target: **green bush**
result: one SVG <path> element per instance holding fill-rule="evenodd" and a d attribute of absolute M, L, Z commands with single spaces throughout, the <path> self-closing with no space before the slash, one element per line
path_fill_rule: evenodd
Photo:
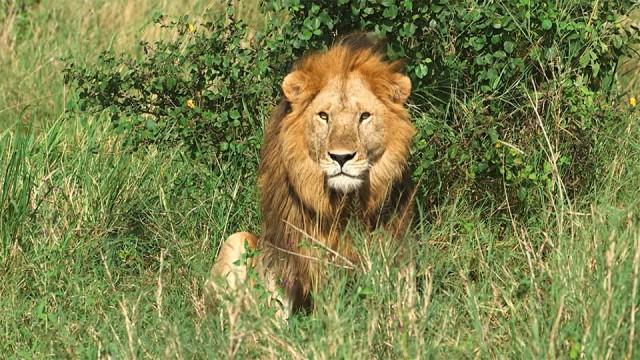
<path fill-rule="evenodd" d="M 621 114 L 616 97 L 615 75 L 618 62 L 638 40 L 637 29 L 623 24 L 621 18 L 633 8 L 633 1 L 536 1 L 524 0 L 505 2 L 461 1 L 375 1 L 371 0 L 314 2 L 297 0 L 266 1 L 260 6 L 265 20 L 251 26 L 237 18 L 229 1 L 225 14 L 211 13 L 195 20 L 186 16 L 170 21 L 158 15 L 157 23 L 178 33 L 174 40 L 141 45 L 144 55 L 132 58 L 104 52 L 96 64 L 84 66 L 68 63 L 65 79 L 79 88 L 79 111 L 108 112 L 115 128 L 127 134 L 132 145 L 185 146 L 195 158 L 207 162 L 216 161 L 250 170 L 255 168 L 263 123 L 280 95 L 279 84 L 292 62 L 309 49 L 320 49 L 331 44 L 335 37 L 357 30 L 376 32 L 387 40 L 388 57 L 406 59 L 406 69 L 413 81 L 414 90 L 411 100 L 414 121 L 419 130 L 413 153 L 414 178 L 420 183 L 420 193 L 431 201 L 439 201 L 451 191 L 465 191 L 480 203 L 497 207 L 507 196 L 515 211 L 541 208 L 548 195 L 570 195 L 589 187 L 601 165 L 590 154 L 601 139 L 600 130 L 615 123 Z"/>

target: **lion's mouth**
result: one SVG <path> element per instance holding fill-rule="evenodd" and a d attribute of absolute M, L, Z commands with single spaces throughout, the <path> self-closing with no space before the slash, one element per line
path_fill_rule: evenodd
<path fill-rule="evenodd" d="M 329 186 L 333 189 L 346 193 L 351 192 L 360 188 L 364 181 L 361 176 L 354 176 L 344 172 L 341 172 L 337 174 L 329 177 L 327 181 Z"/>
<path fill-rule="evenodd" d="M 360 179 L 361 177 L 362 176 L 352 175 L 343 171 L 341 171 L 337 174 L 332 176 L 332 177 L 339 176 L 344 176 L 355 179 Z"/>

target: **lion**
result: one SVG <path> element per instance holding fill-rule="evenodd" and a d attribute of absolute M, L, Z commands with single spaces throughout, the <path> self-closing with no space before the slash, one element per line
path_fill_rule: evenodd
<path fill-rule="evenodd" d="M 283 81 L 281 87 L 284 95 L 266 126 L 258 176 L 262 225 L 260 238 L 248 233 L 235 233 L 225 241 L 212 271 L 212 277 L 225 277 L 230 288 L 235 288 L 246 279 L 247 266 L 258 269 L 263 279 L 281 288 L 284 299 L 279 299 L 290 313 L 312 306 L 311 295 L 323 282 L 323 269 L 328 261 L 349 267 L 358 263 L 359 257 L 345 231 L 348 222 L 355 221 L 367 230 L 382 229 L 394 240 L 404 236 L 411 221 L 413 193 L 408 163 L 411 143 L 415 133 L 405 104 L 411 92 L 411 80 L 402 73 L 403 64 L 399 61 L 388 61 L 383 55 L 381 43 L 361 32 L 344 37 L 326 51 L 312 53 L 298 60 Z M 249 248 L 256 248 L 258 255 L 246 266 L 237 262 Z"/>

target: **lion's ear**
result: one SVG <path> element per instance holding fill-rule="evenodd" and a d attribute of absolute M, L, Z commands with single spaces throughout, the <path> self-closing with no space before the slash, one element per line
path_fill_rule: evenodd
<path fill-rule="evenodd" d="M 295 71 L 288 74 L 284 79 L 282 83 L 282 89 L 285 96 L 289 102 L 294 103 L 298 102 L 304 92 L 307 85 L 307 76 L 301 71 Z"/>
<path fill-rule="evenodd" d="M 408 98 L 411 92 L 411 88 L 412 86 L 410 78 L 402 74 L 397 73 L 393 75 L 392 82 L 393 82 L 392 97 L 395 102 L 402 104 L 404 104 Z"/>

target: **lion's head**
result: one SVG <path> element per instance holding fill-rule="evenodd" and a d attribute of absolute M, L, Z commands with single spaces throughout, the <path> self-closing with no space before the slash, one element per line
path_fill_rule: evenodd
<path fill-rule="evenodd" d="M 325 186 L 325 190 L 347 193 L 361 189 L 366 184 L 385 186 L 398 179 L 406 165 L 410 144 L 414 131 L 403 105 L 411 92 L 411 80 L 400 72 L 401 63 L 385 61 L 378 48 L 365 34 L 357 34 L 345 38 L 327 51 L 310 55 L 295 64 L 293 71 L 284 78 L 282 85 L 283 92 L 291 107 L 291 112 L 284 120 L 286 124 L 281 135 L 285 147 L 297 153 L 286 154 L 291 178 L 304 173 L 302 187 L 317 176 Z"/>

